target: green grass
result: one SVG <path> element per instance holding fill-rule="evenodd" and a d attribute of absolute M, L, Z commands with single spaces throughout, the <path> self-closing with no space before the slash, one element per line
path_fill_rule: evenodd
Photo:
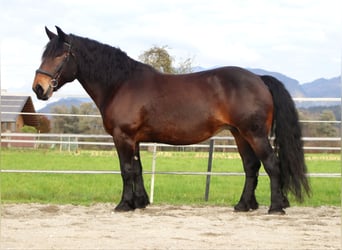
<path fill-rule="evenodd" d="M 72 174 L 47 174 L 1 173 L 1 190 L 2 202 L 29 202 L 75 204 L 89 204 L 99 202 L 112 202 L 117 203 L 121 197 L 122 183 L 120 175 L 108 174 L 104 175 Z M 1 149 L 1 169 L 59 170 L 119 170 L 118 158 L 115 151 L 82 151 L 78 153 L 73 153 L 45 150 L 33 150 Z M 158 204 L 166 203 L 171 204 L 207 204 L 204 200 L 205 182 L 206 176 L 180 175 L 156 175 L 155 180 L 154 202 Z M 156 171 L 207 171 L 207 153 L 185 152 L 159 152 L 157 157 L 156 166 Z M 244 177 L 238 176 L 211 176 L 210 196 L 208 204 L 233 206 L 239 199 L 243 187 Z M 290 195 L 291 204 L 309 206 L 332 205 L 338 206 L 342 203 L 340 194 L 341 186 L 340 178 L 310 178 L 313 195 L 302 204 L 297 204 Z M 305 156 L 310 173 L 341 173 L 340 155 L 330 154 L 309 154 Z M 237 153 L 214 153 L 213 172 L 243 172 L 241 161 Z M 256 193 L 259 203 L 263 205 L 269 205 L 270 195 L 268 176 L 259 176 L 259 183 Z M 142 160 L 145 171 L 151 171 L 152 154 L 148 152 L 142 152 Z M 146 190 L 150 192 L 151 174 L 144 174 Z"/>

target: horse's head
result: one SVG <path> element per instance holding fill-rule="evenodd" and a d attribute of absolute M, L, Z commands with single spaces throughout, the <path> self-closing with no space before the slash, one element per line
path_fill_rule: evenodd
<path fill-rule="evenodd" d="M 39 68 L 36 72 L 32 87 L 34 92 L 36 93 L 38 99 L 45 100 L 49 99 L 52 95 L 54 91 L 56 91 L 66 83 L 72 81 L 76 79 L 77 71 L 77 65 L 75 60 L 75 56 L 73 52 L 72 36 L 65 34 L 60 28 L 56 26 L 57 30 L 57 35 L 52 32 L 45 27 L 46 33 L 50 40 L 46 47 L 42 57 L 42 62 Z"/>

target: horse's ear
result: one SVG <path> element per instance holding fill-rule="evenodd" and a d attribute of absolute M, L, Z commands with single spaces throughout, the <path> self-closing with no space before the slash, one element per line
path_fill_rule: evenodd
<path fill-rule="evenodd" d="M 56 34 L 52 32 L 45 26 L 45 30 L 47 35 L 50 40 L 51 40 L 58 35 L 56 35 Z"/>
<path fill-rule="evenodd" d="M 58 36 L 60 41 L 67 43 L 69 43 L 69 39 L 68 35 L 63 32 L 62 29 L 57 26 L 54 27 L 56 27 Z"/>

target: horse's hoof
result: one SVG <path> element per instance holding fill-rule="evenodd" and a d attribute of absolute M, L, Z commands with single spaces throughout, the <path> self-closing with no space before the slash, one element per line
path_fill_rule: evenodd
<path fill-rule="evenodd" d="M 282 208 L 280 209 L 269 209 L 268 214 L 273 215 L 285 215 L 286 213 Z"/>
<path fill-rule="evenodd" d="M 287 198 L 285 196 L 284 199 L 282 203 L 283 208 L 287 208 L 290 207 L 290 204 Z"/>
<path fill-rule="evenodd" d="M 120 204 L 115 207 L 114 211 L 117 212 L 123 212 L 132 211 L 136 208 L 134 208 L 131 206 L 126 202 L 120 202 Z"/>
<path fill-rule="evenodd" d="M 259 208 L 259 206 L 257 202 L 250 202 L 252 203 L 248 205 L 243 202 L 239 202 L 235 207 L 234 205 L 234 211 L 237 212 L 247 212 L 251 210 L 255 210 Z"/>
<path fill-rule="evenodd" d="M 135 201 L 135 208 L 139 209 L 143 209 L 147 207 L 150 203 L 149 202 L 137 203 Z"/>
<path fill-rule="evenodd" d="M 134 197 L 134 207 L 137 208 L 142 209 L 147 207 L 150 203 L 148 197 L 142 196 L 140 197 Z"/>
<path fill-rule="evenodd" d="M 253 203 L 250 205 L 250 209 L 253 210 L 257 210 L 259 208 L 259 204 L 256 202 L 257 203 Z"/>
<path fill-rule="evenodd" d="M 249 210 L 249 208 L 245 205 L 241 203 L 240 203 L 235 206 L 234 207 L 234 212 L 248 212 Z"/>

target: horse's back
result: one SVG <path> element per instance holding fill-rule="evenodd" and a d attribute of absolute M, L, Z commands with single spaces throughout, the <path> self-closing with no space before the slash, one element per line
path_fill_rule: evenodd
<path fill-rule="evenodd" d="M 230 125 L 237 126 L 241 123 L 243 119 L 249 119 L 246 117 L 257 115 L 265 119 L 268 119 L 273 109 L 273 100 L 270 92 L 268 88 L 264 83 L 259 76 L 249 71 L 239 67 L 224 67 L 202 72 L 200 75 L 206 79 L 206 86 L 208 93 L 212 93 L 215 97 L 211 101 L 217 104 L 219 104 L 217 108 L 220 110 L 221 115 L 224 115 L 226 122 Z"/>
<path fill-rule="evenodd" d="M 272 98 L 266 86 L 258 76 L 246 70 L 236 67 L 225 67 L 206 71 L 179 75 L 170 75 L 152 71 L 144 72 L 144 75 L 133 82 L 129 82 L 125 85 L 113 100 L 110 113 L 116 122 L 115 126 L 121 126 L 129 133 L 135 135 L 137 141 L 154 141 L 175 144 L 185 144 L 196 143 L 206 139 L 221 130 L 228 127 L 238 127 L 251 122 L 256 113 L 265 120 L 267 115 L 271 112 Z"/>

